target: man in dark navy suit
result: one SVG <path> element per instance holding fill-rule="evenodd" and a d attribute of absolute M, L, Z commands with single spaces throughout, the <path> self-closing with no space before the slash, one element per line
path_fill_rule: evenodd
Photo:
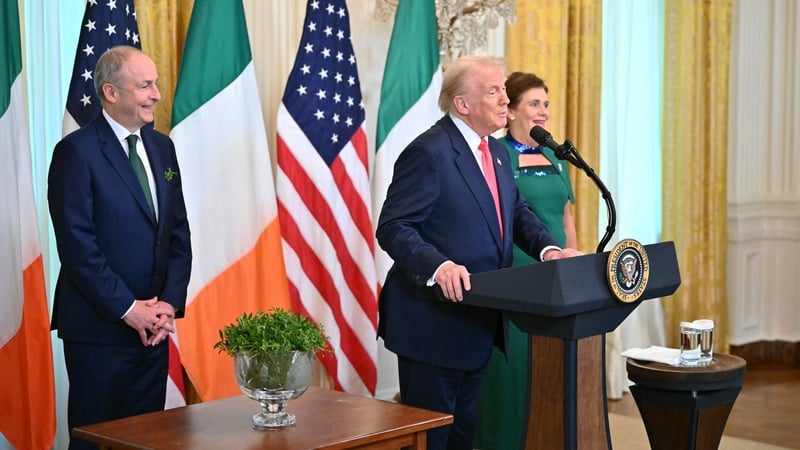
<path fill-rule="evenodd" d="M 170 139 L 152 128 L 154 104 L 160 99 L 157 70 L 152 60 L 135 47 L 114 47 L 99 58 L 94 74 L 94 84 L 104 110 L 92 122 L 63 138 L 55 147 L 48 177 L 48 198 L 61 266 L 55 293 L 52 325 L 62 340 L 69 382 L 68 411 L 68 428 L 164 409 L 168 368 L 168 333 L 174 331 L 174 319 L 183 317 L 191 266 L 190 234 L 182 191 L 180 172 L 174 146 Z M 70 449 L 97 448 L 87 442 L 71 439 Z"/>
<path fill-rule="evenodd" d="M 401 398 L 404 404 L 454 414 L 454 424 L 428 431 L 428 447 L 432 449 L 471 450 L 486 365 L 494 342 L 504 351 L 507 335 L 507 322 L 498 310 L 462 305 L 463 291 L 470 289 L 470 274 L 507 267 L 512 264 L 512 242 L 542 261 L 581 254 L 576 250 L 561 249 L 521 197 L 514 182 L 506 149 L 490 134 L 505 126 L 509 100 L 505 92 L 505 63 L 501 58 L 473 57 L 458 58 L 445 72 L 438 104 L 446 115 L 412 142 L 399 156 L 380 216 L 376 236 L 380 245 L 394 261 L 379 297 L 380 320 L 378 333 L 384 340 L 387 349 L 397 354 Z M 448 301 L 437 300 L 435 289 L 440 289 Z"/>

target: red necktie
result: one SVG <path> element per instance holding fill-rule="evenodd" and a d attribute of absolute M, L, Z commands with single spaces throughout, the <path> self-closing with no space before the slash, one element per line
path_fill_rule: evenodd
<path fill-rule="evenodd" d="M 499 197 L 494 167 L 491 155 L 486 138 L 482 138 L 478 148 L 481 155 L 481 163 L 483 170 L 483 174 L 493 198 L 502 237 L 503 235 L 502 214 L 501 216 Z"/>

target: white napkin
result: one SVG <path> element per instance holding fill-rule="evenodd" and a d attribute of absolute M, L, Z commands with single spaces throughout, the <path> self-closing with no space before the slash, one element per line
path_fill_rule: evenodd
<path fill-rule="evenodd" d="M 674 366 L 680 366 L 680 350 L 678 349 L 656 346 L 651 346 L 647 348 L 631 348 L 626 350 L 621 353 L 621 356 L 638 360 L 658 362 Z"/>

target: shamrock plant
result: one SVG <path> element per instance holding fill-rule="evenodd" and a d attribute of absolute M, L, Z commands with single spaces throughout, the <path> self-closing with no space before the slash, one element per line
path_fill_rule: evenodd
<path fill-rule="evenodd" d="M 279 308 L 272 307 L 267 314 L 261 311 L 254 313 L 244 313 L 237 318 L 235 323 L 229 324 L 219 331 L 220 339 L 213 347 L 221 352 L 223 351 L 232 356 L 240 352 L 247 352 L 265 355 L 271 355 L 293 351 L 308 352 L 316 352 L 325 348 L 327 343 L 322 326 L 315 323 L 305 316 Z"/>

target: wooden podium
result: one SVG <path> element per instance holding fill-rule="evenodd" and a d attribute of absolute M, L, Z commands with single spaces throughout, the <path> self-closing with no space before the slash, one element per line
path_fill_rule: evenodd
<path fill-rule="evenodd" d="M 681 283 L 674 245 L 671 241 L 644 246 L 649 262 L 649 279 L 639 300 L 630 303 L 618 302 L 610 289 L 606 276 L 609 252 L 591 254 L 537 264 L 508 268 L 471 275 L 471 290 L 465 294 L 464 303 L 501 310 L 518 327 L 531 336 L 531 356 L 529 412 L 526 429 L 523 433 L 525 449 L 611 449 L 611 441 L 608 422 L 605 383 L 605 333 L 613 331 L 643 300 L 671 295 Z"/>

